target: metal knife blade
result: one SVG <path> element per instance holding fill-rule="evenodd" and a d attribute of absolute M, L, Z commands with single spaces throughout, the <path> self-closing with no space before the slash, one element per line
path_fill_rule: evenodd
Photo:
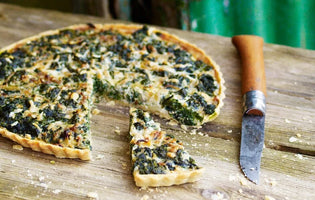
<path fill-rule="evenodd" d="M 259 175 L 260 169 L 261 157 L 264 141 L 264 128 L 265 116 L 253 115 L 244 114 L 242 121 L 242 134 L 241 138 L 240 157 L 240 164 L 241 168 L 247 178 L 248 177 L 251 181 L 257 184 L 259 183 Z"/>
<path fill-rule="evenodd" d="M 232 37 L 232 41 L 238 50 L 242 61 L 242 93 L 244 98 L 243 105 L 242 132 L 240 150 L 240 165 L 243 172 L 248 179 L 257 184 L 259 183 L 260 164 L 264 141 L 264 134 L 265 130 L 264 126 L 265 122 L 265 99 L 266 91 L 265 76 L 263 56 L 263 39 L 257 36 L 243 35 Z"/>

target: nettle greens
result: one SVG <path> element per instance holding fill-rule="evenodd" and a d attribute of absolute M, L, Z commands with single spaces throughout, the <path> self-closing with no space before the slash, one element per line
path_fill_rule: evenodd
<path fill-rule="evenodd" d="M 196 165 L 195 161 L 184 149 L 183 144 L 172 135 L 164 132 L 160 130 L 160 124 L 153 121 L 148 112 L 138 109 L 131 109 L 130 112 L 131 117 L 130 130 L 130 135 L 131 155 L 132 159 L 133 169 L 138 172 L 142 175 L 147 174 L 166 174 L 173 171 L 178 170 L 193 170 L 201 168 Z"/>

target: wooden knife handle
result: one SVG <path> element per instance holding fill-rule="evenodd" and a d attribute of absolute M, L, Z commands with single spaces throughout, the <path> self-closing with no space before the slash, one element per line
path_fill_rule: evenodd
<path fill-rule="evenodd" d="M 239 35 L 232 37 L 232 42 L 235 46 L 240 54 L 242 66 L 242 95 L 249 91 L 255 90 L 259 90 L 263 92 L 266 97 L 265 69 L 264 71 L 263 45 L 263 38 L 258 36 L 250 35 Z"/>

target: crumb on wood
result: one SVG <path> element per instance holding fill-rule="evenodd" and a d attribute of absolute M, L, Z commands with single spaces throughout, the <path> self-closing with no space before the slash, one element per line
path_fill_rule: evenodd
<path fill-rule="evenodd" d="M 188 130 L 186 125 L 181 124 L 183 125 L 179 126 L 184 130 L 187 131 Z"/>
<path fill-rule="evenodd" d="M 143 186 L 139 188 L 139 191 L 146 190 L 149 188 L 145 186 Z"/>
<path fill-rule="evenodd" d="M 100 110 L 99 110 L 95 108 L 95 109 L 92 110 L 92 114 L 94 115 L 98 115 L 100 112 Z"/>
<path fill-rule="evenodd" d="M 219 192 L 216 192 L 212 194 L 211 195 L 210 199 L 213 200 L 226 200 L 225 195 L 223 193 Z"/>
<path fill-rule="evenodd" d="M 277 181 L 275 179 L 271 178 L 269 179 L 265 179 L 265 182 L 271 186 L 276 186 L 277 185 Z"/>
<path fill-rule="evenodd" d="M 295 135 L 299 138 L 301 138 L 302 135 L 298 133 Z"/>
<path fill-rule="evenodd" d="M 271 196 L 267 195 L 265 195 L 265 200 L 277 200 Z"/>
<path fill-rule="evenodd" d="M 248 186 L 248 183 L 246 179 L 245 178 L 241 178 L 240 180 L 240 184 L 243 186 Z"/>
<path fill-rule="evenodd" d="M 44 188 L 45 190 L 49 187 L 48 186 L 47 184 L 42 182 L 42 183 L 39 184 L 39 186 Z"/>
<path fill-rule="evenodd" d="M 87 197 L 91 199 L 98 199 L 98 193 L 94 192 L 89 192 L 88 194 L 87 192 Z"/>
<path fill-rule="evenodd" d="M 50 164 L 55 164 L 55 162 L 56 161 L 52 160 L 51 159 Z"/>
<path fill-rule="evenodd" d="M 198 135 L 202 136 L 206 135 L 202 133 L 203 132 L 198 132 Z"/>
<path fill-rule="evenodd" d="M 23 150 L 23 146 L 16 144 L 18 145 L 14 145 L 11 147 L 15 150 L 23 151 L 21 150 Z"/>
<path fill-rule="evenodd" d="M 292 136 L 292 137 L 289 138 L 289 142 L 292 143 L 297 141 L 298 139 L 297 138 Z"/>
<path fill-rule="evenodd" d="M 190 135 L 196 135 L 196 130 L 194 129 L 190 131 Z"/>
<path fill-rule="evenodd" d="M 100 154 L 99 153 L 96 157 L 97 160 L 99 160 L 105 157 L 103 156 L 105 155 Z"/>
<path fill-rule="evenodd" d="M 40 176 L 39 179 L 40 182 L 43 182 L 45 178 L 44 176 Z"/>
<path fill-rule="evenodd" d="M 52 191 L 54 194 L 58 194 L 62 191 L 60 189 L 56 189 Z"/>
<path fill-rule="evenodd" d="M 114 132 L 119 135 L 120 134 L 120 130 L 119 129 L 115 129 Z"/>
<path fill-rule="evenodd" d="M 115 102 L 114 101 L 110 101 L 105 104 L 108 106 L 114 106 L 115 104 Z"/>
<path fill-rule="evenodd" d="M 148 200 L 149 198 L 149 196 L 147 195 L 143 195 L 145 196 L 142 196 L 140 200 Z"/>
<path fill-rule="evenodd" d="M 167 124 L 173 126 L 177 125 L 179 124 L 174 121 L 168 121 Z"/>
<path fill-rule="evenodd" d="M 121 164 L 123 169 L 127 169 L 127 163 L 126 162 L 122 162 Z"/>
<path fill-rule="evenodd" d="M 296 157 L 302 160 L 305 159 L 307 158 L 302 157 L 304 156 L 300 154 L 295 154 Z"/>
<path fill-rule="evenodd" d="M 291 121 L 287 119 L 285 119 L 286 124 L 287 123 L 291 123 Z"/>
<path fill-rule="evenodd" d="M 233 132 L 233 130 L 229 130 L 226 132 L 231 133 Z"/>

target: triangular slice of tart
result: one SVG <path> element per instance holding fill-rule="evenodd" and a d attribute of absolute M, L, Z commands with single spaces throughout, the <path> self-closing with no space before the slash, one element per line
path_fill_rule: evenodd
<path fill-rule="evenodd" d="M 183 144 L 172 135 L 165 132 L 166 131 L 161 131 L 160 124 L 154 121 L 148 113 L 140 109 L 132 108 L 130 110 L 130 141 L 132 165 L 134 178 L 136 185 L 142 187 L 155 186 L 166 186 L 182 184 L 195 181 L 199 179 L 202 173 L 203 169 L 198 166 L 193 158 L 184 149 Z"/>

